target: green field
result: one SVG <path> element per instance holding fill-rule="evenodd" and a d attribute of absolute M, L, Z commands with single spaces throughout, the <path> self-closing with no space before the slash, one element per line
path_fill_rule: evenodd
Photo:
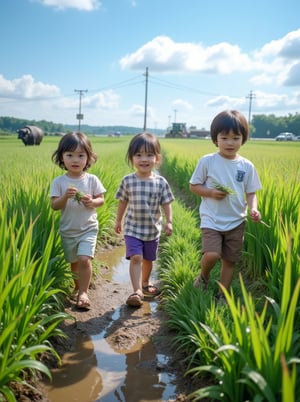
<path fill-rule="evenodd" d="M 229 402 L 254 401 L 300 401 L 300 374 L 299 370 L 300 336 L 299 282 L 300 272 L 300 179 L 300 142 L 286 143 L 271 141 L 250 141 L 241 148 L 240 153 L 254 162 L 264 187 L 258 194 L 259 206 L 264 224 L 254 224 L 249 220 L 247 224 L 242 264 L 238 267 L 231 294 L 227 294 L 228 306 L 216 305 L 213 297 L 219 285 L 213 280 L 208 292 L 204 294 L 193 288 L 193 280 L 199 269 L 200 249 L 200 236 L 198 210 L 199 200 L 188 191 L 188 183 L 197 161 L 203 155 L 217 150 L 210 140 L 162 139 L 163 157 L 161 173 L 168 179 L 176 196 L 173 206 L 174 232 L 170 238 L 162 237 L 158 268 L 163 291 L 163 307 L 169 315 L 168 325 L 176 331 L 176 346 L 182 349 L 187 357 L 186 368 L 194 375 L 208 378 L 212 386 L 198 390 L 193 397 L 195 401 L 205 397 Z M 49 340 L 54 336 L 63 336 L 57 325 L 66 318 L 63 306 L 70 289 L 71 278 L 68 267 L 63 258 L 58 231 L 59 215 L 50 209 L 49 192 L 52 179 L 63 172 L 50 160 L 60 137 L 46 137 L 40 146 L 26 147 L 16 138 L 0 137 L 1 152 L 0 165 L 0 246 L 1 250 L 0 305 L 0 400 L 15 401 L 10 381 L 24 381 L 38 370 L 50 375 L 48 368 L 39 361 L 42 353 L 56 354 Z M 114 197 L 122 176 L 131 171 L 124 161 L 130 137 L 113 138 L 91 137 L 92 145 L 99 158 L 90 171 L 99 176 L 107 190 L 105 204 L 99 211 L 99 242 L 114 243 L 113 227 L 117 203 Z M 213 279 L 218 279 L 218 267 L 213 274 Z"/>

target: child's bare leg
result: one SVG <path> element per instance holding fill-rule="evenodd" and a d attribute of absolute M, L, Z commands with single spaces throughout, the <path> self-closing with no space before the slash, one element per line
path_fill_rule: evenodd
<path fill-rule="evenodd" d="M 160 290 L 154 285 L 150 282 L 150 278 L 153 266 L 153 262 L 148 260 L 143 259 L 142 268 L 142 279 L 143 293 L 146 295 L 151 296 L 155 296 L 159 294 Z"/>
<path fill-rule="evenodd" d="M 88 291 L 90 283 L 92 272 L 92 264 L 91 257 L 87 256 L 79 256 L 78 259 L 78 268 L 79 288 L 79 292 L 78 297 L 77 306 L 83 308 L 87 308 L 91 305 L 90 304 L 88 296 Z"/>
<path fill-rule="evenodd" d="M 134 292 L 137 293 L 142 296 L 142 256 L 140 255 L 135 255 L 130 257 L 130 270 L 129 268 L 130 273 L 130 277 L 133 289 Z"/>
<path fill-rule="evenodd" d="M 215 252 L 205 252 L 202 256 L 200 264 L 201 264 L 201 274 L 204 280 L 208 281 L 210 276 L 210 273 L 212 269 L 215 265 L 219 259 L 221 257 Z"/>
<path fill-rule="evenodd" d="M 133 255 L 135 256 L 131 256 L 130 261 L 130 268 L 129 266 L 130 277 L 133 289 L 133 294 L 131 294 L 128 298 L 126 303 L 131 306 L 135 307 L 139 307 L 142 305 L 144 296 L 143 297 L 142 286 L 142 256 L 140 255 Z"/>
<path fill-rule="evenodd" d="M 73 275 L 74 284 L 74 288 L 77 292 L 79 288 L 78 273 L 78 262 L 75 262 L 70 264 L 71 266 L 71 271 Z"/>
<path fill-rule="evenodd" d="M 143 259 L 142 266 L 142 284 L 143 286 L 147 286 L 149 283 L 149 281 L 153 266 L 153 262 L 148 260 Z"/>
<path fill-rule="evenodd" d="M 219 255 L 215 252 L 205 252 L 202 256 L 200 263 L 201 269 L 201 270 L 194 282 L 194 287 L 197 288 L 201 285 L 204 291 L 207 287 L 208 282 L 210 277 L 210 273 L 213 268 L 219 259 Z"/>
<path fill-rule="evenodd" d="M 220 283 L 228 290 L 229 290 L 233 279 L 235 267 L 235 263 L 224 259 L 222 259 L 221 271 L 220 276 Z"/>

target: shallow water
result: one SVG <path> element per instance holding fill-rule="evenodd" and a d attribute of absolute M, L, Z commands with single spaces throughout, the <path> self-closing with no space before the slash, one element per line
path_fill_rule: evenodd
<path fill-rule="evenodd" d="M 51 402 L 99 402 L 160 402 L 175 399 L 176 386 L 174 384 L 174 377 L 163 370 L 168 364 L 168 356 L 158 354 L 150 339 L 145 339 L 130 350 L 126 349 L 123 354 L 120 350 L 115 351 L 105 338 L 105 334 L 114 321 L 120 318 L 120 309 L 118 308 L 114 313 L 111 320 L 103 331 L 91 337 L 78 334 L 76 341 L 76 347 L 74 351 L 63 356 L 63 367 L 52 370 L 53 382 L 46 386 L 46 391 Z M 104 261 L 110 268 L 105 278 L 120 283 L 128 282 L 128 262 L 124 257 L 124 248 L 117 248 L 106 253 Z M 141 307 L 143 315 L 148 315 L 155 311 L 157 304 L 154 300 L 150 303 L 145 301 Z"/>

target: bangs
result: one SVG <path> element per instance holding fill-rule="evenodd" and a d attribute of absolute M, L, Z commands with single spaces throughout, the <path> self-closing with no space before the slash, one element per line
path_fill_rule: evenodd
<path fill-rule="evenodd" d="M 65 138 L 65 142 L 63 139 L 61 146 L 61 151 L 64 152 L 73 152 L 77 149 L 78 145 L 83 151 L 86 148 L 83 142 L 78 136 L 74 135 L 73 135 Z"/>
<path fill-rule="evenodd" d="M 149 153 L 157 154 L 157 148 L 151 139 L 146 137 L 139 137 L 141 138 L 137 139 L 133 145 L 132 151 L 133 155 L 142 151 L 146 151 L 144 152 Z"/>
<path fill-rule="evenodd" d="M 223 132 L 228 133 L 232 130 L 235 134 L 243 134 L 244 132 L 244 126 L 241 124 L 240 123 L 238 119 L 237 119 L 233 116 L 226 116 L 220 125 L 220 127 L 216 127 L 218 133 L 219 132 Z"/>

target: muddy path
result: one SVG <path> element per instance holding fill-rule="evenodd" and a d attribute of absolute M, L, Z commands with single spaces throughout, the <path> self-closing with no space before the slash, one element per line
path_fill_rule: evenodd
<path fill-rule="evenodd" d="M 149 401 L 154 402 L 187 401 L 187 395 L 198 387 L 191 379 L 184 376 L 186 366 L 183 362 L 185 356 L 176 351 L 172 345 L 175 334 L 170 331 L 166 325 L 167 317 L 160 307 L 160 298 L 146 298 L 141 308 L 134 308 L 126 305 L 126 299 L 132 291 L 128 271 L 128 263 L 124 260 L 122 269 L 115 274 L 112 270 L 115 258 L 120 259 L 124 252 L 124 248 L 120 247 L 110 250 L 106 249 L 98 251 L 96 259 L 100 262 L 100 275 L 95 278 L 89 293 L 91 304 L 90 311 L 77 311 L 74 302 L 68 301 L 65 310 L 74 317 L 75 321 L 71 320 L 64 322 L 62 330 L 67 334 L 67 339 L 60 341 L 56 347 L 62 357 L 62 367 L 52 369 L 53 383 L 42 383 L 41 387 L 46 399 L 53 402 L 69 401 L 92 402 L 96 401 L 111 402 L 138 402 Z"/>

